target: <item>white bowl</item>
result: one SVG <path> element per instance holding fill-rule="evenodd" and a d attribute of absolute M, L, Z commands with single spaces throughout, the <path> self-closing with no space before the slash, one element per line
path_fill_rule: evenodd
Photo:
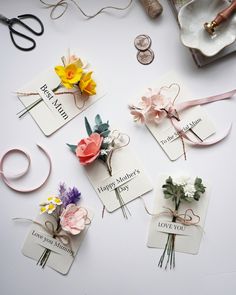
<path fill-rule="evenodd" d="M 188 47 L 197 49 L 201 51 L 204 55 L 208 56 L 212 56 L 216 54 L 224 48 L 232 43 L 236 40 L 236 12 L 229 19 L 217 27 L 215 32 L 212 37 L 204 28 L 204 23 L 212 21 L 220 11 L 229 6 L 229 1 L 223 0 L 193 0 L 181 8 L 179 12 L 178 17 L 181 29 L 180 34 L 181 41 L 184 45 Z"/>

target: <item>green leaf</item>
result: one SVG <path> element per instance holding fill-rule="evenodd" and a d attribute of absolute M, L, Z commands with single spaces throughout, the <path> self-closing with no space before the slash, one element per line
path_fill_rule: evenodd
<path fill-rule="evenodd" d="M 200 197 L 200 194 L 197 192 L 195 192 L 194 197 L 195 200 L 198 201 L 199 201 Z"/>
<path fill-rule="evenodd" d="M 172 178 L 169 176 L 166 180 L 166 184 L 172 185 L 173 183 Z"/>
<path fill-rule="evenodd" d="M 165 194 L 164 192 L 164 198 L 167 199 L 171 198 L 173 196 L 167 193 Z"/>
<path fill-rule="evenodd" d="M 88 136 L 90 136 L 93 132 L 91 127 L 87 119 L 87 117 L 85 117 L 85 125 Z"/>
<path fill-rule="evenodd" d="M 95 122 L 97 126 L 98 125 L 102 124 L 102 122 L 101 118 L 99 114 L 97 114 L 95 118 Z"/>
<path fill-rule="evenodd" d="M 76 151 L 77 145 L 75 145 L 67 144 L 67 145 L 74 154 Z"/>
<path fill-rule="evenodd" d="M 110 134 L 110 130 L 105 130 L 107 131 L 103 131 L 100 135 L 105 138 L 106 137 Z"/>

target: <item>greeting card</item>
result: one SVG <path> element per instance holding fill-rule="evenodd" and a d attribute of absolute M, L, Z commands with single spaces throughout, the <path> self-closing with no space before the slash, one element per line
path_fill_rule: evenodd
<path fill-rule="evenodd" d="M 207 139 L 216 132 L 214 125 L 201 105 L 225 99 L 231 98 L 236 92 L 236 90 L 213 96 L 194 100 L 188 100 L 192 97 L 186 89 L 185 85 L 178 75 L 171 73 L 155 84 L 154 88 L 149 88 L 141 98 L 138 104 L 133 104 L 129 105 L 130 112 L 133 117 L 135 122 L 139 122 L 144 123 L 169 158 L 171 160 L 175 160 L 184 154 L 186 159 L 186 151 L 189 145 L 196 146 L 209 146 L 217 143 L 225 138 L 230 132 L 231 126 L 226 130 L 222 136 L 214 137 L 213 141 Z"/>
<path fill-rule="evenodd" d="M 60 184 L 58 195 L 52 195 L 40 204 L 40 215 L 35 220 L 20 218 L 16 218 L 17 220 L 28 221 L 32 223 L 32 225 L 24 244 L 22 251 L 24 255 L 37 261 L 37 265 L 43 267 L 48 266 L 63 274 L 67 274 L 73 262 L 81 244 L 85 236 L 94 214 L 90 210 L 79 204 L 81 194 L 75 187 L 67 189 L 64 184 Z"/>
<path fill-rule="evenodd" d="M 130 150 L 128 146 L 130 142 L 130 137 L 116 129 L 111 129 L 108 121 L 104 123 L 98 114 L 95 119 L 95 125 L 93 129 L 87 119 L 85 117 L 85 124 L 88 136 L 88 137 L 79 141 L 78 145 L 73 145 L 69 144 L 69 147 L 79 160 L 80 164 L 84 166 L 90 181 L 107 211 L 112 212 L 120 207 L 126 219 L 130 213 L 126 205 L 126 204 L 151 190 L 152 187 L 147 177 L 141 164 Z"/>
<path fill-rule="evenodd" d="M 22 111 L 18 113 L 20 118 L 29 112 L 40 128 L 46 136 L 49 136 L 67 123 L 72 119 L 94 103 L 105 94 L 93 71 L 85 61 L 78 57 L 69 53 L 67 57 L 62 57 L 62 65 L 60 65 L 50 68 L 44 72 L 17 91 L 17 95 L 25 107 Z"/>
<path fill-rule="evenodd" d="M 199 250 L 202 237 L 209 199 L 209 189 L 200 177 L 178 176 L 174 177 L 170 176 L 162 176 L 160 181 L 154 202 L 153 213 L 148 212 L 152 217 L 149 229 L 147 246 L 154 248 L 164 248 L 163 253 L 160 258 L 158 266 L 167 268 L 170 267 L 170 269 L 175 267 L 175 251 L 193 254 L 197 254 Z"/>

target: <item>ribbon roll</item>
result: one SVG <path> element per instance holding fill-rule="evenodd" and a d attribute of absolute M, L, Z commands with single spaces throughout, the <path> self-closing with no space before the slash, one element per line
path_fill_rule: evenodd
<path fill-rule="evenodd" d="M 47 181 L 51 173 L 52 167 L 51 159 L 48 153 L 39 145 L 36 146 L 45 154 L 45 155 L 48 160 L 49 164 L 49 169 L 47 174 L 45 178 L 42 183 L 35 187 L 26 189 L 22 189 L 16 188 L 11 184 L 11 180 L 14 179 L 18 179 L 22 177 L 27 174 L 30 168 L 31 163 L 31 159 L 29 155 L 24 151 L 16 148 L 8 150 L 2 157 L 0 160 L 0 176 L 1 176 L 4 183 L 11 189 L 17 192 L 24 193 L 34 192 L 35 191 L 41 188 Z M 14 154 L 12 153 L 16 153 L 21 154 L 26 158 L 28 163 L 26 167 L 22 172 L 8 176 L 4 173 L 4 162 L 9 155 Z"/>

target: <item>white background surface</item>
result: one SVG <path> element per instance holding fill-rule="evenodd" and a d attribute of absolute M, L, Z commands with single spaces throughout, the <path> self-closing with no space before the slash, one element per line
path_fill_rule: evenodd
<path fill-rule="evenodd" d="M 0 0 L 1 13 L 11 18 L 24 13 L 33 13 L 40 17 L 46 27 L 44 35 L 36 38 L 37 48 L 30 52 L 21 52 L 12 45 L 7 28 L 3 25 L 0 26 L 1 41 L 0 74 L 1 79 L 0 154 L 13 147 L 23 148 L 32 155 L 32 168 L 30 174 L 20 185 L 30 186 L 42 179 L 47 167 L 46 160 L 36 147 L 36 142 L 45 147 L 52 157 L 53 170 L 47 185 L 37 192 L 24 195 L 12 192 L 2 182 L 0 187 L 1 197 L 0 222 L 1 234 L 0 259 L 0 277 L 1 295 L 23 294 L 28 295 L 51 294 L 112 295 L 171 294 L 235 294 L 236 280 L 236 257 L 235 217 L 236 203 L 235 180 L 236 123 L 235 117 L 236 99 L 212 104 L 205 107 L 218 127 L 225 128 L 230 121 L 234 124 L 230 137 L 218 145 L 204 149 L 198 148 L 189 150 L 187 162 L 183 158 L 171 163 L 145 127 L 134 124 L 127 108 L 127 103 L 137 101 L 144 90 L 156 80 L 169 71 L 174 70 L 180 73 L 195 98 L 221 93 L 236 88 L 236 66 L 235 54 L 229 57 L 202 69 L 196 67 L 188 50 L 180 44 L 178 27 L 168 4 L 163 0 L 164 11 L 161 17 L 153 21 L 147 17 L 141 5 L 136 0 L 128 12 L 120 12 L 105 13 L 91 20 L 86 20 L 69 3 L 69 9 L 61 19 L 53 22 L 49 17 L 49 10 L 43 9 L 39 1 L 21 0 Z M 212 184 L 212 193 L 206 222 L 205 231 L 199 254 L 195 256 L 177 253 L 175 271 L 169 272 L 158 269 L 157 264 L 162 250 L 146 248 L 147 233 L 150 217 L 146 215 L 141 202 L 137 200 L 129 205 L 132 215 L 128 222 L 124 220 L 120 211 L 101 217 L 101 204 L 79 163 L 66 146 L 66 142 L 77 143 L 79 139 L 85 136 L 84 114 L 92 121 L 97 112 L 131 136 L 131 146 L 144 165 L 155 187 L 160 173 L 172 174 L 178 171 L 187 171 L 192 174 L 200 176 Z M 46 68 L 60 63 L 60 57 L 66 53 L 67 48 L 76 49 L 76 53 L 84 57 L 92 63 L 107 90 L 107 95 L 101 100 L 49 138 L 45 137 L 29 115 L 19 121 L 16 114 L 23 107 L 13 92 Z M 43 270 L 36 266 L 34 261 L 23 256 L 21 250 L 29 225 L 12 222 L 12 217 L 23 217 L 34 218 L 38 211 L 38 203 L 50 193 L 55 192 L 60 181 L 64 181 L 70 186 L 77 185 L 82 193 L 84 202 L 96 212 L 95 218 L 68 276 L 64 277 L 47 267 Z M 156 56 L 154 62 L 146 67 L 137 62 L 133 40 L 139 33 L 147 33 L 152 39 L 152 47 Z M 110 4 L 123 6 L 129 1 L 121 0 L 80 0 L 80 4 L 89 13 L 95 12 L 102 6 Z M 25 163 L 22 157 L 15 156 L 8 160 L 8 170 L 15 170 Z M 144 197 L 151 209 L 155 190 Z"/>

